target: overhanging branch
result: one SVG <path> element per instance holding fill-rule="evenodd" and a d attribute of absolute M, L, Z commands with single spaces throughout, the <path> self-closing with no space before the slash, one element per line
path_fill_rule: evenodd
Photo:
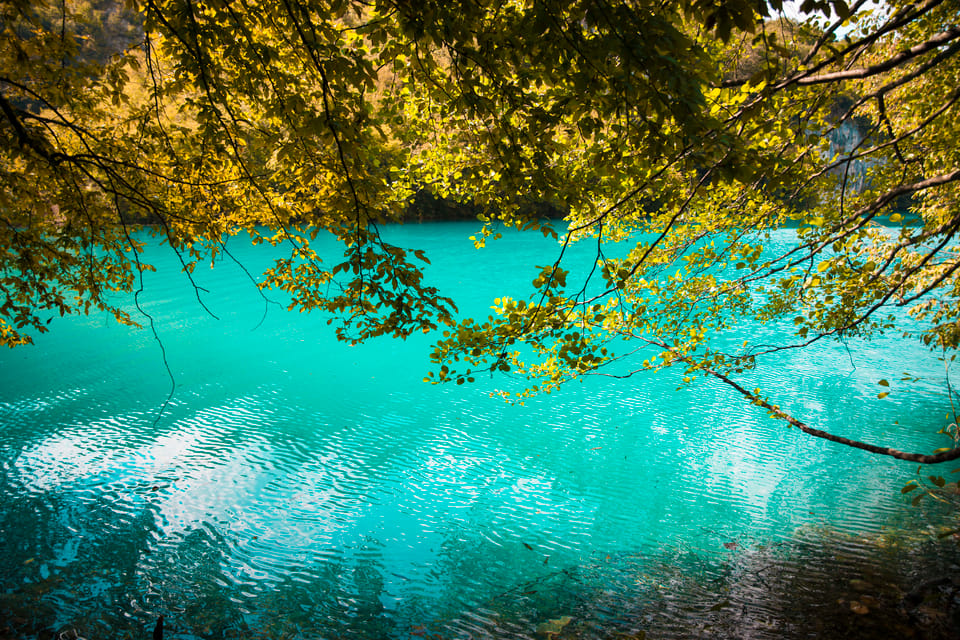
<path fill-rule="evenodd" d="M 892 448 L 879 446 L 835 435 L 822 430 L 811 427 L 790 415 L 777 406 L 770 403 L 753 392 L 749 391 L 724 374 L 705 367 L 699 367 L 706 373 L 715 377 L 734 389 L 753 403 L 768 410 L 776 417 L 785 421 L 809 435 L 873 453 L 892 457 L 898 459 L 923 464 L 935 464 L 960 459 L 960 447 L 934 454 L 924 454 L 905 452 Z M 691 360 L 682 357 L 685 362 L 693 364 Z"/>
<path fill-rule="evenodd" d="M 768 410 L 775 417 L 784 421 L 809 435 L 873 453 L 920 464 L 935 464 L 960 459 L 960 447 L 958 447 L 932 454 L 910 453 L 887 447 L 883 447 L 835 435 L 808 425 L 792 416 L 763 398 L 758 393 L 749 391 L 726 375 L 708 367 L 679 352 L 666 343 L 658 340 L 642 337 L 629 332 L 625 334 L 652 346 L 662 348 L 671 354 L 674 360 L 690 365 L 692 371 L 701 371 L 718 379 L 734 389 L 752 403 Z M 614 377 L 629 377 L 639 371 L 635 371 L 625 376 L 611 376 Z"/>
<path fill-rule="evenodd" d="M 960 27 L 955 26 L 937 34 L 924 42 L 901 52 L 882 62 L 866 67 L 815 75 L 809 75 L 805 72 L 784 81 L 778 88 L 789 84 L 810 85 L 827 83 L 850 79 L 861 79 L 889 71 L 908 61 L 946 44 L 960 36 Z"/>

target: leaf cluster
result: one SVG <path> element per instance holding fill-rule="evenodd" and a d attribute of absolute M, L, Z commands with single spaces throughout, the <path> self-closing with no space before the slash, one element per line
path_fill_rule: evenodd
<path fill-rule="evenodd" d="M 101 308 L 130 323 L 110 294 L 136 291 L 145 265 L 132 231 L 144 223 L 180 256 L 185 282 L 203 299 L 190 274 L 197 263 L 226 253 L 225 240 L 240 233 L 287 250 L 259 283 L 289 293 L 292 309 L 324 311 L 347 341 L 447 328 L 432 352 L 434 381 L 471 381 L 478 372 L 516 373 L 524 379 L 523 397 L 592 373 L 622 377 L 678 364 L 696 375 L 738 375 L 772 352 L 901 330 L 904 311 L 920 324 L 911 333 L 937 349 L 954 349 L 960 339 L 958 106 L 960 34 L 951 3 L 942 0 L 890 1 L 883 13 L 863 2 L 805 1 L 799 19 L 786 19 L 781 2 L 694 0 L 668 4 L 646 0 L 474 0 L 468 3 L 331 0 L 216 1 L 142 0 L 110 56 L 88 47 L 94 15 L 113 15 L 110 3 L 72 2 L 1 3 L 0 81 L 0 342 L 13 346 L 46 329 L 47 316 Z M 457 319 L 455 303 L 425 280 L 428 255 L 383 241 L 380 226 L 396 222 L 422 189 L 477 210 L 482 227 L 473 239 L 481 247 L 505 226 L 558 239 L 556 260 L 534 267 L 526 299 L 501 298 L 487 320 Z M 728 340 L 743 321 L 792 325 L 790 339 Z M 585 272 L 569 266 L 567 249 L 577 241 L 595 247 L 595 261 Z M 323 260 L 313 246 L 320 234 L 338 238 L 343 260 Z M 780 246 L 772 240 L 785 225 L 797 228 L 795 244 Z M 541 219 L 542 203 L 568 214 L 563 225 Z"/>

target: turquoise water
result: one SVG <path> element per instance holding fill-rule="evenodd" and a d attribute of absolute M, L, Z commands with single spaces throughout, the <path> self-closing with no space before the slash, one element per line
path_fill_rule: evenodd
<path fill-rule="evenodd" d="M 172 385 L 151 332 L 124 328 L 101 316 L 61 319 L 32 347 L 0 353 L 0 588 L 0 636 L 73 628 L 87 637 L 142 637 L 160 614 L 166 617 L 168 638 L 271 637 L 529 637 L 553 633 L 542 624 L 570 615 L 579 635 L 614 633 L 636 602 L 649 602 L 680 578 L 708 584 L 739 560 L 822 530 L 838 536 L 875 536 L 914 517 L 898 491 L 916 467 L 804 436 L 747 404 L 721 384 L 705 380 L 677 391 L 678 371 L 618 381 L 590 379 L 519 407 L 489 397 L 489 391 L 512 382 L 501 377 L 459 387 L 424 385 L 430 337 L 378 341 L 352 348 L 336 342 L 324 317 L 268 307 L 242 271 L 229 261 L 195 272 L 215 320 L 203 311 L 169 251 L 150 251 L 159 273 L 147 275 L 141 306 L 154 317 L 176 385 L 171 403 L 156 420 Z M 893 337 L 781 354 L 751 379 L 796 417 L 837 434 L 925 452 L 949 443 L 935 434 L 950 406 L 942 392 L 943 364 L 921 346 Z M 483 314 L 500 295 L 525 296 L 536 265 L 549 262 L 557 246 L 533 235 L 510 234 L 480 253 L 472 248 L 470 223 L 387 229 L 396 245 L 425 248 L 433 263 L 427 276 L 467 314 Z M 269 264 L 271 248 L 234 244 L 231 250 L 253 273 Z M 875 402 L 880 377 L 894 380 L 902 370 L 924 378 L 908 389 L 895 380 L 888 400 Z"/>

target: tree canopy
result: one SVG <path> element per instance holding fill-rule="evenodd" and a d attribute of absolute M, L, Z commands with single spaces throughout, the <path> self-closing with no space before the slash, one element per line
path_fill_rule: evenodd
<path fill-rule="evenodd" d="M 239 234 L 287 248 L 258 284 L 290 293 L 292 308 L 331 312 L 340 338 L 350 341 L 444 329 L 432 352 L 434 381 L 470 381 L 478 371 L 512 371 L 530 380 L 525 394 L 544 392 L 575 378 L 600 372 L 620 376 L 672 366 L 721 379 L 750 400 L 815 433 L 735 378 L 770 353 L 880 332 L 903 332 L 901 309 L 919 322 L 911 337 L 950 352 L 960 343 L 958 97 L 960 84 L 958 6 L 952 1 L 804 1 L 790 17 L 779 0 L 627 0 L 422 0 L 140 0 L 123 5 L 105 0 L 1 1 L 0 12 L 0 343 L 25 344 L 55 316 L 99 308 L 127 324 L 141 322 L 122 309 L 112 292 L 139 292 L 145 264 L 133 228 L 148 224 L 180 257 L 187 280 L 197 262 L 229 253 L 224 240 Z M 483 224 L 475 239 L 480 246 L 502 225 L 558 238 L 557 260 L 531 269 L 532 291 L 527 299 L 501 299 L 489 319 L 457 319 L 455 302 L 423 280 L 424 252 L 390 245 L 380 234 L 382 224 L 399 221 L 417 193 L 424 191 L 474 207 Z M 794 324 L 793 339 L 777 344 L 721 340 L 745 318 Z M 573 272 L 563 260 L 574 241 L 596 246 L 596 262 L 585 273 Z M 343 260 L 324 263 L 310 245 L 324 231 L 343 242 Z M 925 464 L 960 457 L 957 449 L 928 456 L 851 443 Z M 786 225 L 797 227 L 797 243 L 774 251 L 769 234 Z M 542 219 L 542 203 L 565 213 L 564 221 Z"/>

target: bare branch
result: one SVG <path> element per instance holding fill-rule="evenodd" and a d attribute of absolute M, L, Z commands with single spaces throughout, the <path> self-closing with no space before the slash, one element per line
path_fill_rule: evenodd
<path fill-rule="evenodd" d="M 705 367 L 695 365 L 690 359 L 682 358 L 681 359 L 706 373 L 715 377 L 734 389 L 753 403 L 766 409 L 775 417 L 784 420 L 801 431 L 809 435 L 873 453 L 892 457 L 901 460 L 923 464 L 935 464 L 960 459 L 960 447 L 934 454 L 909 453 L 888 447 L 883 447 L 835 435 L 822 430 L 811 427 L 790 415 L 754 392 L 749 391 L 725 375 L 721 373 Z"/>
<path fill-rule="evenodd" d="M 776 86 L 777 89 L 790 84 L 796 84 L 804 86 L 828 83 L 851 79 L 860 79 L 869 77 L 889 71 L 913 59 L 948 43 L 960 36 L 960 27 L 953 27 L 934 36 L 922 43 L 901 52 L 885 61 L 866 67 L 810 76 L 808 72 L 803 72 L 785 80 Z"/>

